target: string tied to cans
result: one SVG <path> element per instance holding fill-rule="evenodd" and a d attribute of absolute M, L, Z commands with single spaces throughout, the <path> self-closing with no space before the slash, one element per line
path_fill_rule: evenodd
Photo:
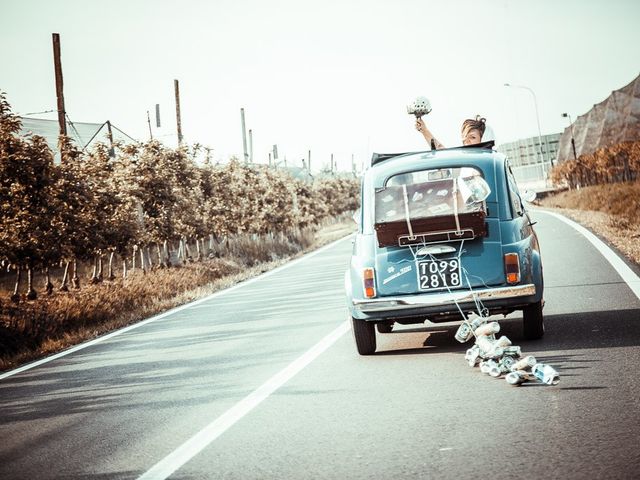
<path fill-rule="evenodd" d="M 479 366 L 481 372 L 496 378 L 503 377 L 509 385 L 519 386 L 525 383 L 539 383 L 555 387 L 559 382 L 559 373 L 550 365 L 538 362 L 535 357 L 530 355 L 523 357 L 521 347 L 513 344 L 509 338 L 505 336 L 496 337 L 500 330 L 500 324 L 495 321 L 490 321 L 490 312 L 475 293 L 472 287 L 467 270 L 462 266 L 462 272 L 473 298 L 478 314 L 472 319 L 461 307 L 457 300 L 454 300 L 463 320 L 454 337 L 461 343 L 465 343 L 474 338 L 476 343 L 465 352 L 465 359 L 470 367 Z M 462 253 L 465 241 L 463 238 L 458 251 L 458 259 Z M 451 290 L 447 284 L 442 273 L 440 272 L 441 279 L 450 294 Z M 411 251 L 416 261 L 418 254 L 412 247 Z M 433 254 L 427 254 L 430 259 L 435 260 Z"/>

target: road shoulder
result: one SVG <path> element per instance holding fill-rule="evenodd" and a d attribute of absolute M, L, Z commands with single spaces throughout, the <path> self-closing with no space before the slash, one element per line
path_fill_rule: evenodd
<path fill-rule="evenodd" d="M 625 260 L 628 265 L 635 273 L 640 275 L 640 225 L 630 226 L 619 222 L 615 216 L 602 212 L 563 208 L 543 207 L 536 207 L 534 210 L 546 211 L 558 214 L 568 218 L 581 225 L 599 238 Z"/>

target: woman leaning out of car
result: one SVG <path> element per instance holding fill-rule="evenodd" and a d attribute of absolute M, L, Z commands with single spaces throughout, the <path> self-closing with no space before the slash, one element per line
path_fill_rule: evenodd
<path fill-rule="evenodd" d="M 464 120 L 461 130 L 462 144 L 465 145 L 472 145 L 480 143 L 485 132 L 486 126 L 486 119 L 476 115 L 475 119 L 468 119 Z M 418 118 L 415 125 L 416 129 L 423 135 L 428 144 L 432 146 L 432 148 L 439 149 L 445 148 L 443 144 L 438 141 L 429 130 L 422 118 Z"/>

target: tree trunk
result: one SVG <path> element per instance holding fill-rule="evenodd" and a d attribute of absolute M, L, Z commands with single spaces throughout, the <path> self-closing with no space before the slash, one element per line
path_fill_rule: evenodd
<path fill-rule="evenodd" d="M 33 267 L 29 266 L 27 270 L 28 277 L 27 298 L 29 300 L 33 300 L 37 299 L 37 293 L 33 288 Z"/>
<path fill-rule="evenodd" d="M 167 240 L 164 240 L 163 244 L 165 259 L 166 259 L 165 263 L 168 269 L 172 266 L 171 259 L 168 242 Z"/>
<path fill-rule="evenodd" d="M 122 278 L 125 279 L 127 278 L 127 265 L 126 258 L 123 258 L 122 262 L 123 270 Z"/>
<path fill-rule="evenodd" d="M 98 269 L 98 257 L 94 255 L 93 271 L 92 276 L 90 280 L 90 284 L 96 284 L 99 282 L 97 273 Z"/>
<path fill-rule="evenodd" d="M 184 252 L 183 248 L 182 239 L 180 239 L 179 242 L 177 256 L 177 257 L 184 265 Z"/>
<path fill-rule="evenodd" d="M 98 259 L 98 272 L 97 277 L 99 282 L 102 282 L 103 280 L 103 255 L 101 254 L 99 254 Z"/>
<path fill-rule="evenodd" d="M 189 245 L 188 243 L 188 239 L 185 238 L 184 243 L 184 250 L 186 254 L 186 261 L 192 261 L 192 257 L 190 251 Z"/>
<path fill-rule="evenodd" d="M 10 296 L 11 301 L 18 303 L 20 301 L 20 297 L 19 290 L 22 274 L 21 267 L 17 265 L 16 270 L 16 279 L 14 291 L 11 297 Z"/>
<path fill-rule="evenodd" d="M 136 269 L 136 261 L 138 246 L 136 245 L 133 246 L 132 265 L 132 271 Z"/>
<path fill-rule="evenodd" d="M 54 287 L 52 283 L 51 283 L 49 266 L 48 268 L 47 266 L 45 269 L 45 290 L 47 295 L 51 295 L 53 292 Z"/>
<path fill-rule="evenodd" d="M 200 241 L 196 236 L 196 251 L 197 249 L 196 261 L 201 261 L 201 254 Z"/>
<path fill-rule="evenodd" d="M 113 263 L 115 252 L 116 251 L 111 251 L 110 253 L 108 267 L 108 280 L 112 281 L 115 280 L 115 276 L 113 272 Z M 125 259 L 125 263 L 126 265 L 126 261 Z"/>
<path fill-rule="evenodd" d="M 64 270 L 62 282 L 60 287 L 60 291 L 68 291 L 68 278 L 70 262 L 68 260 L 65 264 L 65 268 Z"/>
<path fill-rule="evenodd" d="M 77 289 L 80 289 L 80 280 L 78 276 L 78 265 L 77 259 L 74 259 L 72 263 L 72 275 L 73 273 L 72 280 L 72 286 Z"/>
<path fill-rule="evenodd" d="M 220 252 L 219 248 L 220 242 L 218 238 L 214 237 L 214 235 L 210 233 L 209 240 L 209 258 L 219 258 L 220 256 Z"/>
<path fill-rule="evenodd" d="M 623 181 L 630 181 L 632 180 L 629 165 L 629 161 L 627 156 L 625 155 L 623 158 Z"/>
<path fill-rule="evenodd" d="M 143 272 L 143 274 L 146 274 L 145 262 L 144 255 L 144 247 L 140 248 L 139 247 L 140 256 L 141 268 Z"/>
<path fill-rule="evenodd" d="M 155 243 L 157 254 L 158 264 L 159 268 L 165 268 L 166 266 L 164 261 L 163 260 L 162 252 L 161 250 L 160 243 L 158 242 Z"/>
<path fill-rule="evenodd" d="M 153 269 L 153 265 L 151 257 L 151 252 L 150 254 L 151 247 L 147 247 L 146 249 L 146 253 L 147 261 L 149 267 L 149 271 Z"/>

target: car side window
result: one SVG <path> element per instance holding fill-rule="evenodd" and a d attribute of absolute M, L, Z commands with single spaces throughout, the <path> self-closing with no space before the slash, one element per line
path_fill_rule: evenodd
<path fill-rule="evenodd" d="M 511 165 L 507 164 L 507 180 L 510 200 L 512 211 L 513 216 L 522 216 L 524 213 L 524 208 L 521 199 L 520 195 L 515 178 L 511 169 Z"/>

